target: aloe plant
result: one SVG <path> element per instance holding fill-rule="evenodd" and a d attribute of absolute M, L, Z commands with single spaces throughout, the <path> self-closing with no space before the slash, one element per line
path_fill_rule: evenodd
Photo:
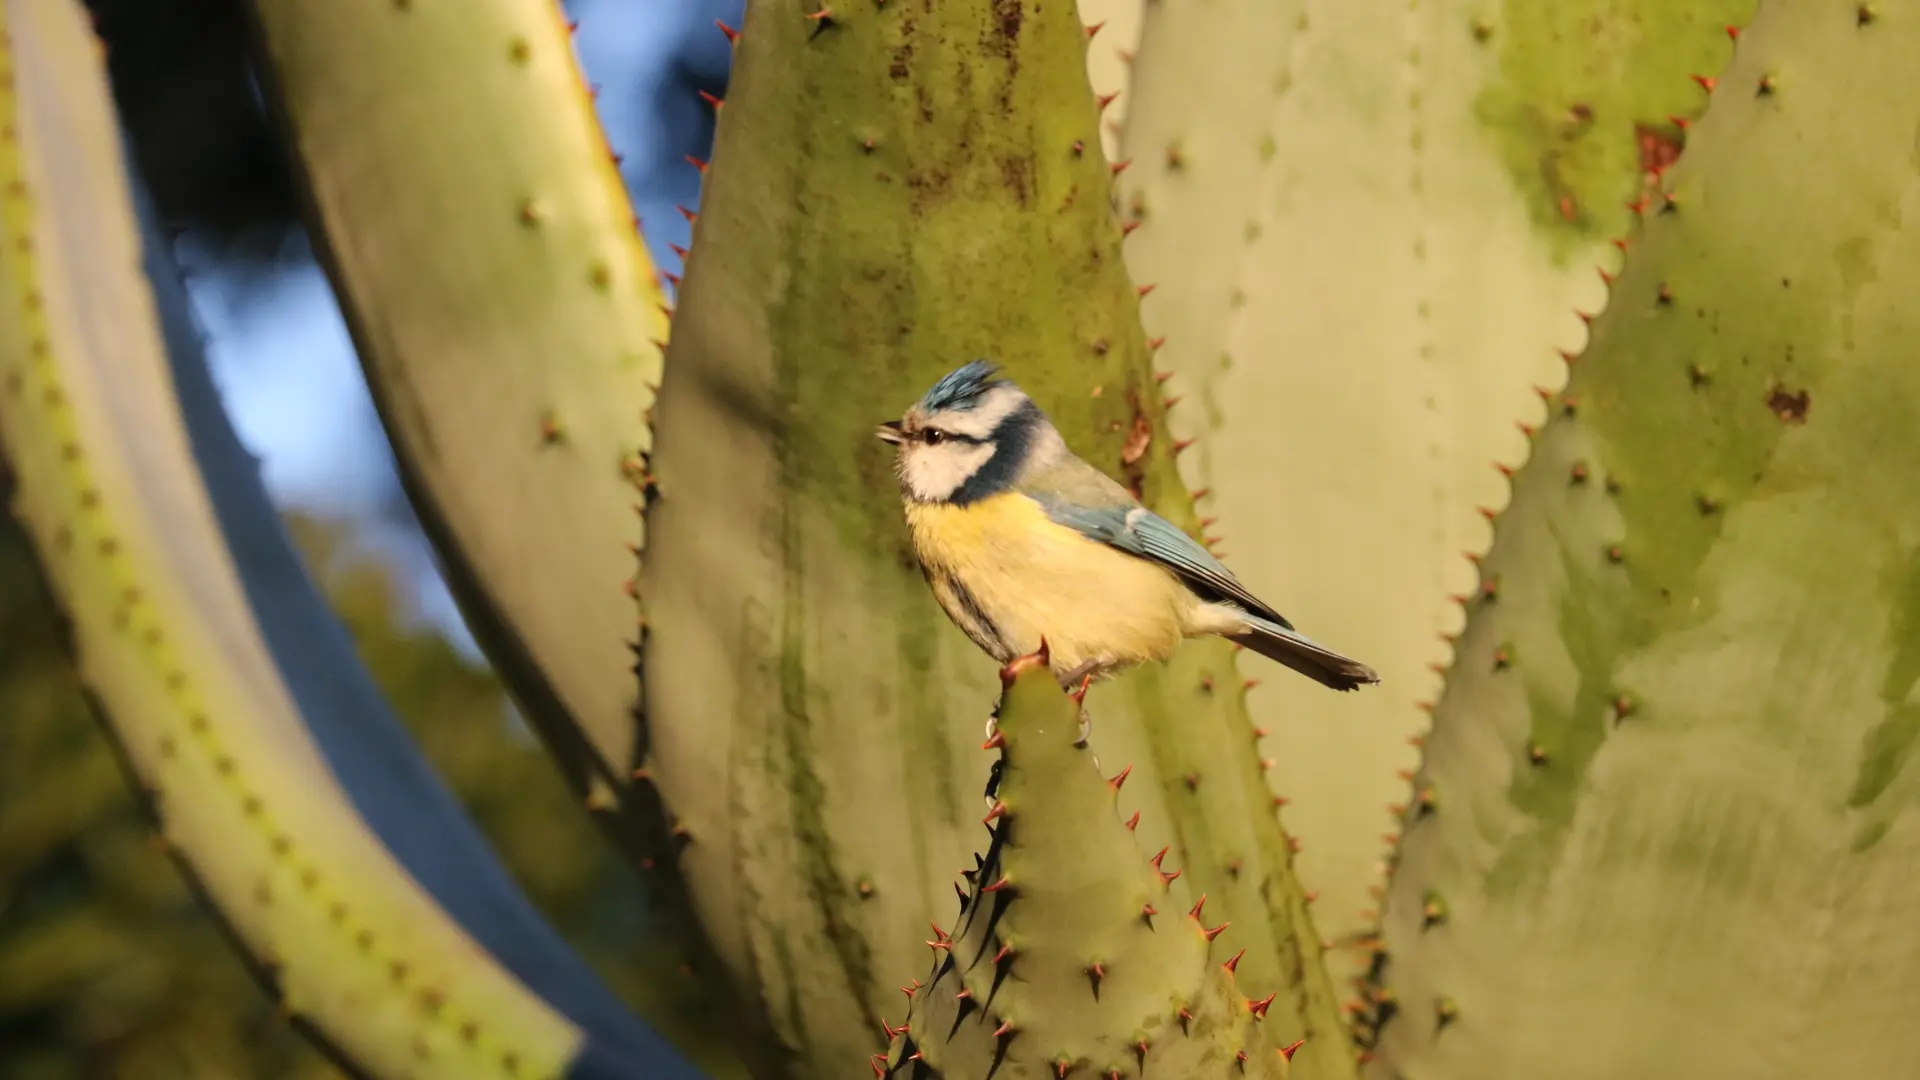
<path fill-rule="evenodd" d="M 1489 535 L 1486 516 L 1505 504 L 1504 475 L 1525 456 L 1524 430 L 1545 417 L 1539 392 L 1557 389 L 1620 260 L 1610 241 L 1626 235 L 1649 171 L 1665 167 L 1706 96 L 1690 76 L 1719 72 L 1730 46 L 1723 27 L 1746 19 L 1753 0 L 1586 0 L 1536 5 L 1432 0 L 1413 5 L 1346 0 L 1216 0 L 1151 6 L 1122 151 L 1137 162 L 1122 178 L 1124 210 L 1142 225 L 1127 252 L 1136 277 L 1163 282 L 1142 312 L 1183 403 L 1169 418 L 1176 436 L 1200 440 L 1181 465 L 1234 566 L 1257 591 L 1285 599 L 1287 614 L 1377 664 L 1382 692 L 1333 698 L 1279 679 L 1252 699 L 1255 723 L 1274 731 L 1276 789 L 1290 800 L 1286 824 L 1304 843 L 1300 864 L 1322 932 L 1346 940 L 1376 927 L 1393 805 L 1407 800 L 1401 772 L 1412 767 L 1460 618 Z"/>
<path fill-rule="evenodd" d="M 1307 314 L 1275 238 L 1400 297 L 1428 296 L 1433 354 L 1369 368 L 1407 424 L 1331 432 L 1314 468 L 1336 479 L 1363 450 L 1385 479 L 1363 490 L 1471 549 L 1459 462 L 1422 450 L 1497 443 L 1532 362 L 1580 319 L 1541 313 L 1591 266 L 1651 163 L 1661 183 L 1569 388 L 1556 394 L 1495 535 L 1394 850 L 1330 839 L 1325 881 L 1378 856 L 1395 866 L 1383 940 L 1370 938 L 1356 1040 L 1374 1076 L 1747 1076 L 1831 1066 L 1895 1076 L 1915 1064 L 1888 1031 L 1913 987 L 1896 919 L 1915 646 L 1909 470 L 1898 450 L 1914 402 L 1898 288 L 1915 257 L 1899 230 L 1914 189 L 1914 4 L 1768 3 L 1729 70 L 1706 4 L 1579 21 L 1597 76 L 1556 63 L 1565 9 L 1313 4 L 1150 10 L 1128 140 L 1143 152 L 1117 218 L 1084 28 L 1068 6 L 753 3 L 738 48 L 663 370 L 654 285 L 545 0 L 493 0 L 469 13 L 417 2 L 259 0 L 262 49 L 331 268 L 410 480 L 484 639 L 587 805 L 665 894 L 689 900 L 741 1000 L 739 1049 L 757 1075 L 934 1077 L 1359 1076 L 1228 646 L 1205 643 L 1091 691 L 1092 751 L 1073 748 L 1076 709 L 1031 658 L 1004 671 L 998 736 L 977 750 L 993 669 L 939 614 L 912 564 L 884 454 L 869 434 L 956 362 L 984 355 L 1009 367 L 1073 444 L 1181 526 L 1199 531 L 1153 362 L 1120 242 L 1136 226 L 1134 266 L 1164 265 L 1184 323 L 1163 344 L 1218 416 L 1250 410 L 1200 444 L 1221 505 L 1250 506 L 1290 402 L 1306 435 L 1341 386 L 1279 384 L 1316 367 L 1270 344 Z M 87 679 L 174 845 L 292 1011 L 367 1075 L 695 1075 L 620 1008 L 530 912 L 389 721 L 294 561 L 215 403 L 158 242 L 136 232 L 109 116 L 76 7 L 7 0 L 0 101 L 0 454 Z M 1283 719 L 1290 766 L 1361 790 L 1399 741 L 1395 722 L 1314 744 L 1340 708 L 1323 697 Z M 1356 566 L 1324 538 L 1394 530 L 1288 496 L 1320 534 L 1314 582 L 1260 582 L 1262 559 L 1229 556 L 1304 625 L 1362 653 L 1315 604 Z M 1427 225 L 1427 252 L 1341 262 L 1313 238 L 1354 204 Z M 1443 578 L 1423 561 L 1405 581 L 1353 575 L 1405 668 Z M 1340 74 L 1375 49 L 1419 71 L 1419 102 L 1370 99 Z M 1644 139 L 1695 63 L 1714 104 L 1669 172 L 1676 122 Z M 1333 357 L 1410 332 L 1391 317 L 1288 335 Z M 1154 140 L 1253 73 L 1280 101 Z M 1488 388 L 1485 409 L 1441 424 L 1404 395 L 1416 385 Z M 1433 304 L 1526 284 L 1462 328 Z M 1315 172 L 1336 130 L 1370 148 L 1349 173 Z M 1400 176 L 1400 195 L 1362 203 L 1334 177 Z M 500 477 L 543 487 L 545 514 L 515 514 Z M 1343 90 L 1369 125 L 1313 114 Z M 1429 552 L 1427 530 L 1400 528 L 1392 551 Z M 592 549 L 544 582 L 515 574 Z M 613 643 L 640 641 L 645 685 Z"/>

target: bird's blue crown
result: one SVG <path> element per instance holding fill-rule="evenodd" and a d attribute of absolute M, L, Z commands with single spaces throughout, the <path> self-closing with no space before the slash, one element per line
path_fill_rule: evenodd
<path fill-rule="evenodd" d="M 944 376 L 929 389 L 920 401 L 920 409 L 929 414 L 952 410 L 972 409 L 986 393 L 1006 381 L 995 377 L 998 370 L 992 362 L 983 359 L 973 361 Z"/>

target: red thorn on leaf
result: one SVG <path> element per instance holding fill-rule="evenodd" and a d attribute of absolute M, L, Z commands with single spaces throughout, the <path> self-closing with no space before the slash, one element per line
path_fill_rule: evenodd
<path fill-rule="evenodd" d="M 1596 269 L 1604 284 L 1610 286 L 1612 285 L 1615 279 L 1615 275 L 1606 270 L 1604 267 L 1597 267 Z"/>
<path fill-rule="evenodd" d="M 930 926 L 937 939 L 944 941 L 950 940 L 951 936 L 946 932 L 935 922 L 930 921 Z"/>
<path fill-rule="evenodd" d="M 1203 893 L 1189 912 L 1189 917 L 1198 920 L 1201 916 L 1207 896 Z"/>
<path fill-rule="evenodd" d="M 1281 1048 L 1277 1051 L 1283 1058 L 1290 1061 L 1304 1043 L 1305 1039 L 1300 1039 L 1285 1047 Z"/>
<path fill-rule="evenodd" d="M 983 825 L 991 822 L 1006 813 L 1007 809 L 1003 801 L 996 801 L 982 820 Z"/>
<path fill-rule="evenodd" d="M 1156 869 L 1160 868 L 1164 859 L 1170 850 L 1170 846 L 1165 846 L 1156 855 L 1151 858 L 1150 862 Z"/>
<path fill-rule="evenodd" d="M 1205 497 L 1210 495 L 1211 491 L 1210 487 L 1204 487 L 1194 490 L 1191 494 L 1191 498 L 1196 502 Z"/>
<path fill-rule="evenodd" d="M 1097 96 L 1097 103 L 1100 111 L 1104 111 L 1119 95 L 1120 92 L 1116 90 L 1110 93 Z"/>
<path fill-rule="evenodd" d="M 894 1028 L 884 1017 L 882 1020 L 882 1026 L 886 1036 L 889 1041 L 896 1036 L 909 1031 L 908 1027 L 905 1023 L 898 1028 Z"/>
<path fill-rule="evenodd" d="M 1157 909 L 1150 903 L 1146 903 L 1142 905 L 1142 917 L 1149 920 L 1157 914 Z"/>
<path fill-rule="evenodd" d="M 1245 953 L 1245 947 L 1222 965 L 1229 973 L 1235 972 L 1238 964 Z"/>
<path fill-rule="evenodd" d="M 955 1001 L 968 999 L 973 996 L 971 990 L 964 988 L 954 994 Z"/>
<path fill-rule="evenodd" d="M 1003 944 L 992 959 L 993 963 L 998 964 L 1013 954 L 1014 950 L 1012 944 Z"/>
<path fill-rule="evenodd" d="M 1009 888 L 1011 883 L 1007 877 L 1003 875 L 991 885 L 985 886 L 980 890 L 984 893 L 993 893 Z"/>
<path fill-rule="evenodd" d="M 1136 287 L 1137 295 L 1143 298 L 1152 292 L 1156 288 L 1156 284 L 1147 284 Z"/>
<path fill-rule="evenodd" d="M 1172 444 L 1172 453 L 1176 455 L 1186 450 L 1196 442 L 1196 438 L 1190 438 L 1182 440 L 1175 440 Z"/>
<path fill-rule="evenodd" d="M 818 22 L 831 20 L 833 16 L 832 9 L 823 5 L 820 9 L 805 16 L 809 20 Z"/>
<path fill-rule="evenodd" d="M 1203 934 L 1209 943 L 1214 940 L 1230 926 L 1231 922 L 1225 922 L 1213 928 L 1203 928 Z"/>
<path fill-rule="evenodd" d="M 690 225 L 696 221 L 697 216 L 696 212 L 684 206 L 676 205 L 675 209 L 679 212 Z"/>
<path fill-rule="evenodd" d="M 929 940 L 924 943 L 930 948 L 936 950 L 951 950 L 953 947 L 953 942 L 946 940 Z"/>
<path fill-rule="evenodd" d="M 1163 403 L 1163 408 L 1169 410 L 1183 400 L 1183 395 L 1174 395 L 1165 399 Z"/>
<path fill-rule="evenodd" d="M 1243 1049 L 1236 1052 L 1236 1063 L 1243 1071 L 1245 1062 L 1248 1060 L 1248 1055 Z"/>
<path fill-rule="evenodd" d="M 1724 28 L 1730 40 L 1737 41 L 1741 32 L 1739 26 L 1730 25 Z"/>
<path fill-rule="evenodd" d="M 1004 741 L 1000 732 L 996 731 L 995 733 L 981 744 L 981 750 L 987 750 L 999 749 L 1004 747 Z"/>
<path fill-rule="evenodd" d="M 703 174 L 707 171 L 707 162 L 693 155 L 684 155 L 686 161 Z"/>
<path fill-rule="evenodd" d="M 1511 479 L 1516 471 L 1510 466 L 1501 462 L 1495 461 L 1492 466 L 1504 477 Z"/>
<path fill-rule="evenodd" d="M 669 242 L 668 246 L 684 263 L 689 255 L 688 249 Z"/>
<path fill-rule="evenodd" d="M 1310 905 L 1317 901 L 1319 894 L 1319 890 L 1308 890 L 1304 895 L 1304 903 Z"/>
<path fill-rule="evenodd" d="M 1147 343 L 1151 351 L 1158 351 L 1165 343 L 1167 339 L 1164 335 L 1157 337 L 1151 337 L 1147 339 Z M 1171 373 L 1165 373 L 1170 377 Z"/>
<path fill-rule="evenodd" d="M 1678 129 L 1684 133 L 1689 129 L 1692 121 L 1687 118 L 1671 114 L 1668 118 Z"/>
<path fill-rule="evenodd" d="M 993 1033 L 993 1037 L 997 1039 L 1006 1037 L 1012 1035 L 1014 1030 L 1011 1021 L 1004 1021 Z"/>
<path fill-rule="evenodd" d="M 1697 74 L 1690 77 L 1705 90 L 1710 93 L 1715 89 L 1716 81 L 1713 77 L 1700 75 Z"/>
<path fill-rule="evenodd" d="M 709 105 L 717 110 L 724 104 L 724 99 L 701 88 L 698 92 L 700 97 Z"/>
<path fill-rule="evenodd" d="M 1142 222 L 1138 220 L 1126 222 L 1121 225 L 1121 233 L 1123 238 L 1129 235 L 1140 227 Z"/>
<path fill-rule="evenodd" d="M 1174 373 L 1170 371 L 1165 372 L 1157 372 L 1154 377 L 1157 384 L 1165 384 L 1173 377 Z M 1155 340 L 1164 341 L 1164 338 Z"/>
<path fill-rule="evenodd" d="M 1183 1007 L 1179 1010 L 1178 1015 L 1180 1021 L 1184 1032 L 1193 1019 L 1192 1014 L 1189 1009 Z"/>
<path fill-rule="evenodd" d="M 1132 816 L 1125 824 L 1129 830 L 1136 830 L 1140 819 L 1140 811 L 1136 810 Z"/>
<path fill-rule="evenodd" d="M 1257 726 L 1253 728 L 1253 733 L 1256 740 L 1262 739 L 1271 734 L 1270 729 Z"/>
<path fill-rule="evenodd" d="M 1108 780 L 1108 786 L 1116 793 L 1120 790 L 1129 776 L 1131 771 L 1131 764 L 1122 769 L 1120 773 Z"/>
<path fill-rule="evenodd" d="M 676 289 L 680 287 L 682 280 L 681 275 L 666 271 L 662 271 L 660 275 Z"/>
<path fill-rule="evenodd" d="M 1479 514 L 1489 521 L 1495 520 L 1497 516 L 1497 511 L 1484 507 L 1477 507 L 1476 509 Z"/>
<path fill-rule="evenodd" d="M 886 1075 L 887 1059 L 886 1054 L 875 1054 L 870 1056 L 870 1066 L 873 1070 L 875 1077 L 884 1080 Z"/>
<path fill-rule="evenodd" d="M 723 33 L 731 44 L 737 44 L 741 33 L 727 24 L 723 21 L 716 19 L 715 24 Z"/>
<path fill-rule="evenodd" d="M 1124 159 L 1110 164 L 1110 174 L 1117 175 L 1125 171 L 1132 163 L 1132 159 Z"/>
<path fill-rule="evenodd" d="M 1101 21 L 1085 26 L 1086 35 L 1089 39 L 1093 38 L 1106 24 L 1106 19 Z"/>
<path fill-rule="evenodd" d="M 1248 678 L 1243 681 L 1243 691 L 1250 691 L 1258 687 L 1263 681 L 1258 678 Z"/>
<path fill-rule="evenodd" d="M 1093 676 L 1089 674 L 1084 676 L 1078 688 L 1069 695 L 1076 705 L 1083 704 L 1086 696 L 1089 691 Z"/>

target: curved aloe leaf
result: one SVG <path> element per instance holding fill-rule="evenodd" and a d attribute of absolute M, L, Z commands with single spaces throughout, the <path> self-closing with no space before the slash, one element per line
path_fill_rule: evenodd
<path fill-rule="evenodd" d="M 1202 438 L 1182 464 L 1188 482 L 1211 491 L 1200 510 L 1220 519 L 1228 560 L 1254 589 L 1316 635 L 1380 668 L 1378 691 L 1335 698 L 1296 680 L 1273 680 L 1253 698 L 1254 722 L 1275 731 L 1276 789 L 1290 798 L 1287 825 L 1304 839 L 1301 878 L 1322 895 L 1314 910 L 1322 930 L 1340 939 L 1374 925 L 1391 805 L 1408 797 L 1395 772 L 1417 762 L 1407 739 L 1422 730 L 1461 617 L 1448 596 L 1469 593 L 1489 532 L 1480 508 L 1499 508 L 1506 485 L 1495 464 L 1515 462 L 1544 409 L 1534 387 L 1557 388 L 1565 377 L 1558 350 L 1578 349 L 1586 333 L 1577 310 L 1596 310 L 1646 168 L 1664 164 L 1680 131 L 1668 117 L 1691 114 L 1705 98 L 1688 75 L 1718 71 L 1728 47 L 1722 24 L 1743 20 L 1753 0 L 1581 0 L 1550 4 L 1472 0 L 1212 0 L 1152 6 L 1144 27 L 1123 151 L 1137 161 L 1122 179 L 1126 211 L 1143 222 L 1127 253 L 1135 275 L 1162 283 L 1143 311 L 1183 405 L 1169 419 L 1175 435 Z"/>
<path fill-rule="evenodd" d="M 886 447 L 872 439 L 875 422 L 896 416 L 939 375 L 976 356 L 997 359 L 1041 403 L 1079 453 L 1130 482 L 1174 521 L 1194 521 L 1160 422 L 1162 409 L 1124 265 L 1084 57 L 1088 37 L 1068 6 L 1037 3 L 819 8 L 793 0 L 761 0 L 747 8 L 676 321 L 658 421 L 657 490 L 641 592 L 648 614 L 646 710 L 655 735 L 655 771 L 691 833 L 683 861 L 711 932 L 742 983 L 758 986 L 777 1029 L 809 1075 L 840 1075 L 872 1054 L 872 1034 L 904 974 L 918 966 L 926 914 L 949 902 L 951 871 L 968 853 L 991 664 L 939 613 L 911 557 Z M 1233 914 L 1264 988 L 1303 995 L 1274 1016 L 1331 1035 L 1340 1025 L 1261 774 L 1226 645 L 1214 642 L 1093 692 L 1107 753 L 1133 765 L 1148 807 L 1145 839 L 1176 845 L 1190 882 Z"/>
<path fill-rule="evenodd" d="M 378 699 L 347 638 L 301 571 L 248 457 L 226 423 L 155 229 L 135 224 L 99 54 L 81 5 L 5 0 L 0 17 L 0 448 L 15 485 L 12 501 L 65 617 L 81 677 L 118 741 L 171 850 L 222 916 L 283 1005 L 357 1074 L 464 1077 L 697 1075 L 664 1042 L 632 1018 L 527 903 Z"/>
<path fill-rule="evenodd" d="M 950 932 L 934 927 L 932 972 L 909 988 L 908 1022 L 890 1031 L 890 1053 L 875 1057 L 876 1070 L 890 1076 L 1030 1080 L 1076 1075 L 1197 1080 L 1227 1075 L 1285 1080 L 1296 1044 L 1275 1042 L 1265 1018 L 1275 999 L 1249 1000 L 1237 990 L 1234 972 L 1242 958 L 1228 955 L 1217 939 L 1226 928 L 1203 923 L 1204 901 L 1188 909 L 1176 905 L 1164 851 L 1150 860 L 1115 810 L 1122 783 L 1103 778 L 1087 750 L 1077 747 L 1079 709 L 1055 682 L 1042 656 L 1020 658 L 1004 670 L 998 729 L 1002 749 L 989 774 L 988 849 L 976 858 Z"/>
<path fill-rule="evenodd" d="M 667 859 L 657 797 L 631 774 L 645 753 L 634 714 L 636 614 L 629 583 L 642 530 L 637 510 L 652 434 L 648 423 L 667 325 L 663 298 L 626 194 L 578 73 L 562 11 L 552 0 L 396 4 L 388 0 L 253 0 L 272 89 L 310 197 L 314 237 L 335 287 L 409 492 L 477 636 L 575 787 L 596 811 L 620 817 L 614 827 L 637 861 Z"/>
<path fill-rule="evenodd" d="M 1920 277 L 1920 172 L 1913 141 L 1920 124 L 1920 7 L 1842 0 L 1763 4 L 1644 228 L 1504 515 L 1428 747 L 1422 782 L 1438 795 L 1437 811 L 1410 826 L 1389 902 L 1384 973 L 1401 1011 L 1383 1030 L 1381 1075 L 1432 1078 L 1900 1076 L 1920 1067 L 1904 1018 L 1920 984 L 1920 950 L 1905 899 L 1920 868 L 1913 743 L 1920 721 L 1920 477 L 1915 471 L 1920 335 L 1911 296 Z"/>

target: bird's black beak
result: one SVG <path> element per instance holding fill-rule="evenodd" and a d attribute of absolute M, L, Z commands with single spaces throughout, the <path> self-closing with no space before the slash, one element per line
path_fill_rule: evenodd
<path fill-rule="evenodd" d="M 875 436 L 882 441 L 897 444 L 903 443 L 905 439 L 901 423 L 897 421 L 889 421 L 881 424 L 875 429 Z"/>

